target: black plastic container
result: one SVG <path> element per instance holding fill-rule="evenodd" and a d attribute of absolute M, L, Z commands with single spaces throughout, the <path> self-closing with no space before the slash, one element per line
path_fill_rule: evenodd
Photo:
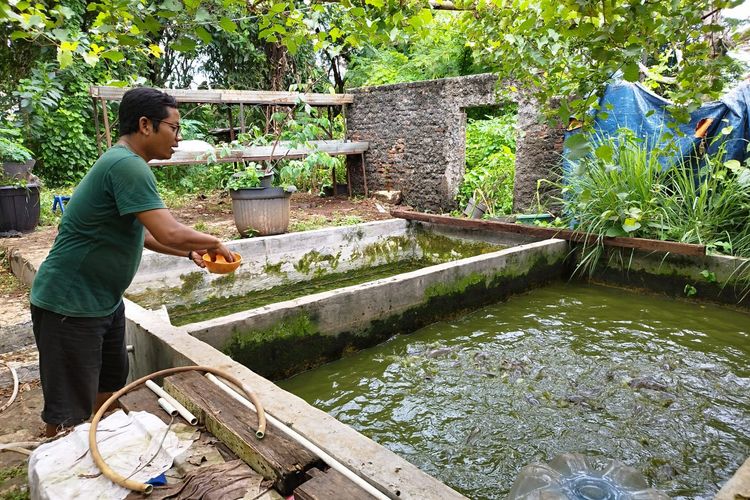
<path fill-rule="evenodd" d="M 24 187 L 8 186 L 0 186 L 0 232 L 14 231 L 25 232 L 31 231 L 37 226 L 40 216 L 40 193 L 38 184 L 30 184 Z"/>

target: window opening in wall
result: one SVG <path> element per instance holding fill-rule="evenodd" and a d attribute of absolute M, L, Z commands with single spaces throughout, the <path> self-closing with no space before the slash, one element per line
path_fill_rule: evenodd
<path fill-rule="evenodd" d="M 514 103 L 501 106 L 487 106 L 470 108 L 466 110 L 467 117 L 465 151 L 465 173 L 456 198 L 459 206 L 468 216 L 489 218 L 493 218 L 512 213 L 515 169 L 517 107 Z"/>

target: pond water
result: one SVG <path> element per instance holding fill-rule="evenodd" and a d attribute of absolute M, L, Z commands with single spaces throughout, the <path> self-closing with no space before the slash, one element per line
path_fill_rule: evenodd
<path fill-rule="evenodd" d="M 679 301 L 606 287 L 567 283 L 548 286 L 474 312 L 453 322 L 441 322 L 278 383 L 282 387 L 332 415 L 471 498 L 505 498 L 520 468 L 532 462 L 545 462 L 562 452 L 577 452 L 603 459 L 614 458 L 643 472 L 650 485 L 678 498 L 711 498 L 750 454 L 750 315 L 727 308 Z"/>

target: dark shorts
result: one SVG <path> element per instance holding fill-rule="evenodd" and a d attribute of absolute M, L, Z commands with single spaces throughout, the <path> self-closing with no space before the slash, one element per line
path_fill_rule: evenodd
<path fill-rule="evenodd" d="M 97 392 L 113 392 L 125 386 L 129 366 L 125 343 L 125 326 L 124 305 L 122 301 L 115 312 L 105 317 L 87 318 L 65 316 L 31 305 L 33 329 L 39 353 L 40 374 L 44 398 L 43 421 L 48 424 L 70 426 L 79 424 L 90 418 Z"/>

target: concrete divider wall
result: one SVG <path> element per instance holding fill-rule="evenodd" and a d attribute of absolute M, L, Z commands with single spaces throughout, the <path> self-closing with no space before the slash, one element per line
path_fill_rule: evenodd
<path fill-rule="evenodd" d="M 229 247 L 243 256 L 243 263 L 234 274 L 216 275 L 197 268 L 190 261 L 152 252 L 145 252 L 138 272 L 127 292 L 127 297 L 142 306 L 151 309 L 159 309 L 164 303 L 169 307 L 199 304 L 215 298 L 237 297 L 252 292 L 306 282 L 318 276 L 341 275 L 355 270 L 409 260 L 455 258 L 448 255 L 454 248 L 460 250 L 459 242 L 477 242 L 508 246 L 528 242 L 530 238 L 506 233 L 483 231 L 469 231 L 395 219 L 364 224 L 228 242 Z"/>
<path fill-rule="evenodd" d="M 417 499 L 429 498 L 450 500 L 464 497 L 392 452 L 374 442 L 327 414 L 311 406 L 301 399 L 287 392 L 211 347 L 160 319 L 159 315 L 127 300 L 126 304 L 127 326 L 127 342 L 135 347 L 134 354 L 131 358 L 131 377 L 136 378 L 171 366 L 203 365 L 210 366 L 227 372 L 240 380 L 258 396 L 266 411 L 307 438 L 329 454 L 392 498 Z M 252 420 L 247 425 L 256 425 Z"/>
<path fill-rule="evenodd" d="M 567 242 L 560 240 L 546 240 L 434 266 L 363 284 L 308 296 L 185 326 L 184 330 L 197 338 L 226 353 L 258 373 L 271 378 L 282 378 L 340 357 L 343 352 L 375 345 L 399 333 L 407 333 L 433 322 L 489 304 L 546 282 L 564 278 L 568 272 L 564 264 L 569 251 Z"/>
<path fill-rule="evenodd" d="M 237 271 L 228 275 L 215 275 L 199 269 L 187 259 L 181 259 L 145 250 L 137 275 L 126 293 L 130 299 L 148 308 L 158 308 L 162 304 L 179 305 L 203 302 L 211 296 L 235 296 L 284 284 L 307 280 L 316 273 L 336 271 L 345 272 L 363 265 L 357 257 L 365 247 L 385 241 L 392 242 L 391 251 L 403 258 L 414 254 L 417 250 L 413 241 L 407 238 L 408 222 L 398 219 L 259 238 L 252 238 L 226 242 L 229 248 L 243 256 L 243 263 Z M 384 263 L 392 256 L 381 253 L 369 254 L 368 265 L 378 265 Z"/>
<path fill-rule="evenodd" d="M 704 300 L 750 309 L 750 259 L 716 255 L 710 255 L 698 257 L 616 249 L 608 248 L 605 252 L 593 277 L 597 281 L 644 289 L 654 292 L 660 292 L 671 296 Z"/>

